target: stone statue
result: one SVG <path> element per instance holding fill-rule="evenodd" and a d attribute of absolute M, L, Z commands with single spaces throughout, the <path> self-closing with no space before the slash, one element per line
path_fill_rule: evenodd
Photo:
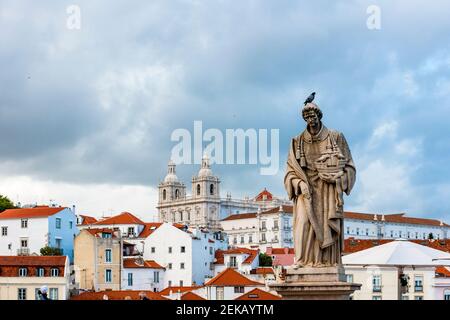
<path fill-rule="evenodd" d="M 343 192 L 349 195 L 355 183 L 356 171 L 348 145 L 343 134 L 337 131 L 325 127 L 322 122 L 322 110 L 313 102 L 314 96 L 309 96 L 302 111 L 302 116 L 307 125 L 305 130 L 298 136 L 292 139 L 288 156 L 287 167 L 284 183 L 289 197 L 293 202 L 293 225 L 295 258 L 294 269 L 301 267 L 326 267 L 341 265 L 341 253 L 343 249 Z"/>

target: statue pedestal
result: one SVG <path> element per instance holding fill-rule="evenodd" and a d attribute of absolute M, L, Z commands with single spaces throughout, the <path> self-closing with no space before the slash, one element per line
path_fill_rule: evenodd
<path fill-rule="evenodd" d="M 291 267 L 287 269 L 284 275 L 284 279 L 271 285 L 269 289 L 274 290 L 286 300 L 349 300 L 349 296 L 356 290 L 360 290 L 361 284 L 350 283 L 346 282 L 344 270 L 341 265 L 336 267 L 308 267 L 295 269 Z"/>

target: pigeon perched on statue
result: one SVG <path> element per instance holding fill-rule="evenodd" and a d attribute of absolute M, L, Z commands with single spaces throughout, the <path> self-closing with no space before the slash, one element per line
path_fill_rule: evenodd
<path fill-rule="evenodd" d="M 315 94 L 317 93 L 314 92 L 312 93 L 311 93 L 305 101 L 304 104 L 305 105 L 309 103 L 313 102 L 314 98 L 315 98 Z"/>

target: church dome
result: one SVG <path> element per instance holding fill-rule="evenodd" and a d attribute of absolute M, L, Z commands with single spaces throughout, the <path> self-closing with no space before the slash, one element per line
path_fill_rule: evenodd
<path fill-rule="evenodd" d="M 175 168 L 176 166 L 175 164 L 171 159 L 168 164 L 168 172 L 164 180 L 165 183 L 172 183 L 179 182 L 178 178 L 176 174 Z"/>
<path fill-rule="evenodd" d="M 209 158 L 205 155 L 204 156 L 202 159 L 202 163 L 201 168 L 198 173 L 198 177 L 208 177 L 213 176 L 212 170 L 211 170 L 209 162 Z"/>

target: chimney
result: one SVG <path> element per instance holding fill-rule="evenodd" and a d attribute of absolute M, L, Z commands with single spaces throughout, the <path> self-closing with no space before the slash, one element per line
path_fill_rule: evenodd
<path fill-rule="evenodd" d="M 374 214 L 374 219 L 372 220 L 377 221 L 378 219 L 377 214 Z"/>
<path fill-rule="evenodd" d="M 279 210 L 279 212 L 283 212 L 283 207 L 284 206 L 280 205 Z"/>
<path fill-rule="evenodd" d="M 384 214 L 382 214 L 381 221 L 385 221 L 385 217 Z"/>
<path fill-rule="evenodd" d="M 72 209 L 73 214 L 76 214 L 76 206 L 74 205 L 73 204 Z"/>

